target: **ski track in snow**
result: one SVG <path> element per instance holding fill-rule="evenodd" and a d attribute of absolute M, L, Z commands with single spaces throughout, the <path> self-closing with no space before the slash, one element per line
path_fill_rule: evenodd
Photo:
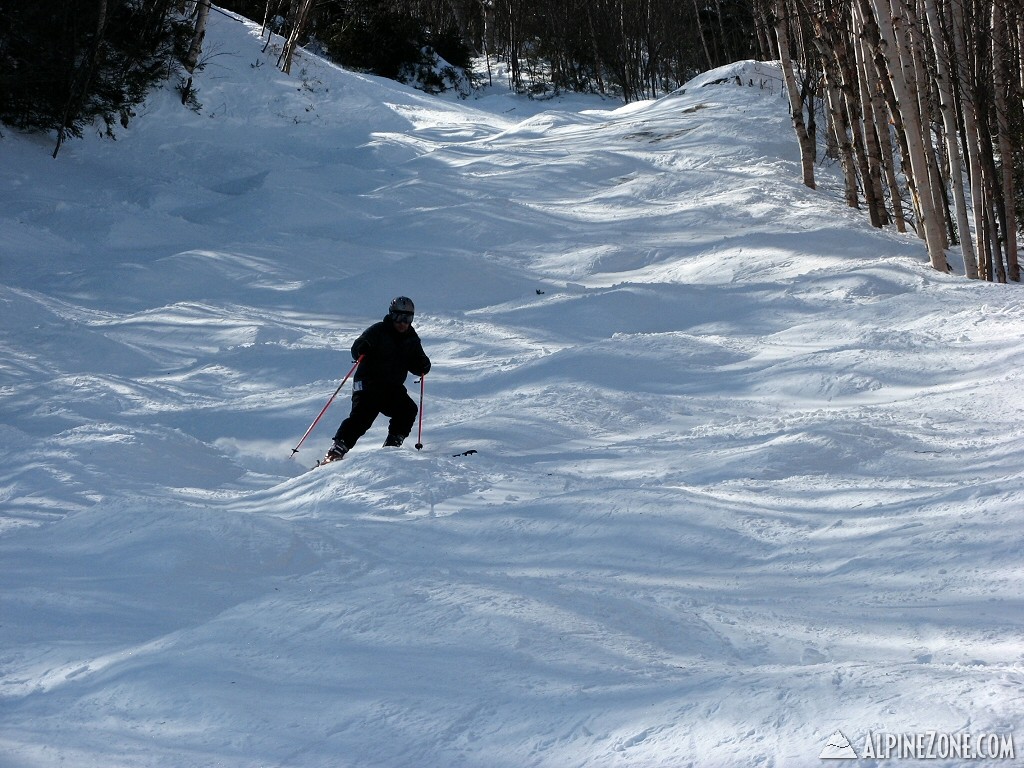
<path fill-rule="evenodd" d="M 915 238 L 870 229 L 861 213 L 843 208 L 825 167 L 821 192 L 800 187 L 795 145 L 772 66 L 747 62 L 697 79 L 679 94 L 623 107 L 585 97 L 538 104 L 495 90 L 468 102 L 442 100 L 301 55 L 292 79 L 277 72 L 251 26 L 211 17 L 212 58 L 200 84 L 201 114 L 182 111 L 171 91 L 153 98 L 117 143 L 71 142 L 54 163 L 43 140 L 3 133 L 0 279 L 0 765 L 5 767 L 315 766 L 787 766 L 812 764 L 838 727 L 857 748 L 869 732 L 1020 732 L 1022 646 L 1022 307 L 1018 286 L 983 285 L 930 271 Z M 380 422 L 342 463 L 307 472 L 348 408 L 343 394 L 293 462 L 288 453 L 349 366 L 348 344 L 398 294 L 411 294 L 433 370 L 426 380 L 424 450 L 380 451 Z M 709 83 L 739 73 L 746 85 Z"/>

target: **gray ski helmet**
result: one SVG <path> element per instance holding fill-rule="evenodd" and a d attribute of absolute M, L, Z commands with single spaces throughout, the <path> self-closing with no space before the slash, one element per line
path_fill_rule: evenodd
<path fill-rule="evenodd" d="M 400 296 L 393 299 L 389 308 L 389 316 L 393 318 L 400 315 L 407 315 L 410 321 L 414 313 L 414 304 L 412 300 L 404 296 Z"/>

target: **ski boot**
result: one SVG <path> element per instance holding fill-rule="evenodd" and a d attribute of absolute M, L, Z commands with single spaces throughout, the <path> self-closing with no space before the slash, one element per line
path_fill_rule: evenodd
<path fill-rule="evenodd" d="M 341 460 L 349 450 L 347 446 L 338 442 L 334 442 L 332 446 L 327 452 L 325 456 L 318 464 L 318 466 Z"/>

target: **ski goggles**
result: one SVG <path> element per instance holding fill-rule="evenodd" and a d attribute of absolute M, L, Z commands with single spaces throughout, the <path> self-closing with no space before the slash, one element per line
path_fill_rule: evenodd
<path fill-rule="evenodd" d="M 392 321 L 396 323 L 402 323 L 411 324 L 413 317 L 413 313 L 401 312 L 392 312 L 390 315 Z"/>

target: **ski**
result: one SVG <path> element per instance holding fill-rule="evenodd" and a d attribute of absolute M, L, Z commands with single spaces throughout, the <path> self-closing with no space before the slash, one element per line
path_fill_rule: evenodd
<path fill-rule="evenodd" d="M 326 457 L 323 459 L 317 460 L 315 464 L 309 469 L 315 469 L 339 461 L 341 457 L 334 459 L 327 459 Z M 476 455 L 480 452 L 474 448 L 450 455 L 454 458 L 468 457 L 469 456 Z"/>

